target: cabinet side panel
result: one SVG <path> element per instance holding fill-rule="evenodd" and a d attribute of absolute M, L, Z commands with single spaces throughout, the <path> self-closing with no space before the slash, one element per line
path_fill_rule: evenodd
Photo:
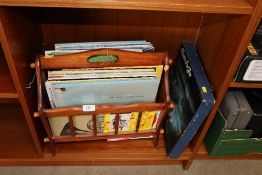
<path fill-rule="evenodd" d="M 249 20 L 249 16 L 239 15 L 226 15 L 210 14 L 206 14 L 203 20 L 203 24 L 202 25 L 197 43 L 197 47 L 201 56 L 207 74 L 216 94 L 218 94 L 223 85 L 225 77 L 228 75 L 230 67 L 232 63 L 238 48 L 243 36 Z"/>
<path fill-rule="evenodd" d="M 0 8 L 0 36 L 1 42 L 12 77 L 24 112 L 25 117 L 33 139 L 37 151 L 40 156 L 42 153 L 41 146 L 39 141 L 40 133 L 38 133 L 36 129 L 39 123 L 37 120 L 32 117 L 35 108 L 36 100 L 36 95 L 34 94 L 35 88 L 28 89 L 27 87 L 29 83 L 32 79 L 34 74 L 32 69 L 29 68 L 30 63 L 34 61 L 35 54 L 40 52 L 41 44 L 41 31 L 39 26 L 32 21 L 27 18 L 25 14 L 18 9 L 6 8 Z M 38 131 L 40 130 L 38 127 Z"/>
<path fill-rule="evenodd" d="M 248 44 L 250 41 L 252 36 L 255 31 L 258 24 L 261 19 L 262 5 L 262 1 L 250 0 L 251 3 L 256 5 L 252 15 L 244 15 L 246 16 L 238 15 L 232 15 L 231 19 L 228 22 L 227 31 L 225 35 L 221 41 L 225 42 L 227 41 L 227 44 L 219 49 L 222 53 L 219 53 L 218 56 L 214 56 L 213 59 L 217 60 L 221 59 L 221 63 L 225 61 L 229 64 L 224 67 L 220 67 L 221 73 L 223 74 L 219 75 L 224 77 L 219 77 L 214 73 L 211 73 L 210 78 L 213 83 L 216 77 L 218 77 L 218 81 L 215 83 L 214 88 L 217 96 L 216 100 L 217 100 L 215 105 L 212 110 L 207 120 L 203 126 L 201 130 L 193 140 L 191 145 L 192 153 L 191 157 L 189 161 L 184 162 L 184 168 L 188 169 L 192 162 L 195 157 L 197 156 L 198 152 L 201 152 L 205 149 L 201 149 L 204 138 L 212 122 L 221 102 L 222 102 L 223 98 L 227 91 L 230 83 L 242 59 Z M 202 38 L 202 42 L 198 42 L 199 47 L 202 47 L 202 52 L 204 51 L 203 46 L 204 48 L 204 38 Z M 226 52 L 227 48 L 233 52 Z M 206 68 L 206 61 L 203 61 Z M 255 155 L 250 157 L 260 157 Z M 206 151 L 204 151 L 206 156 L 207 156 Z M 208 57 L 205 58 L 207 61 Z M 226 39 L 227 36 L 228 41 Z M 213 64 L 217 63 L 217 61 Z M 225 68 L 225 70 L 221 69 Z M 210 47 L 207 48 L 210 49 Z"/>
<path fill-rule="evenodd" d="M 167 12 L 118 10 L 102 10 L 92 9 L 88 10 L 84 9 L 48 9 L 41 8 L 36 16 L 41 23 L 44 41 L 50 46 L 54 43 L 65 42 L 77 42 L 100 41 L 125 40 L 146 40 L 152 42 L 157 51 L 168 51 L 170 57 L 175 57 L 177 50 L 180 46 L 182 41 L 186 40 L 194 42 L 201 19 L 202 13 Z"/>

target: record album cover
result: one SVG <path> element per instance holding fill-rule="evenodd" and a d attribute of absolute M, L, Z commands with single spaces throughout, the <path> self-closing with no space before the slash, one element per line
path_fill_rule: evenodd
<path fill-rule="evenodd" d="M 171 98 L 176 105 L 173 111 L 171 111 L 168 118 L 166 122 L 166 145 L 169 157 L 171 158 L 175 158 L 179 157 L 185 148 L 189 143 L 192 139 L 205 119 L 208 115 L 211 109 L 215 102 L 209 83 L 205 74 L 196 50 L 193 44 L 188 42 L 183 42 L 174 64 L 170 71 L 170 94 Z"/>

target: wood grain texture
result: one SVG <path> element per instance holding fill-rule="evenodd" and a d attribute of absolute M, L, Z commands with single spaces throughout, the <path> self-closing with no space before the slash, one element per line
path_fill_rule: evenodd
<path fill-rule="evenodd" d="M 237 18 L 233 17 L 233 21 L 230 19 L 226 35 L 223 36 L 229 38 L 224 38 L 224 42 L 227 47 L 228 48 L 224 48 L 226 52 L 223 55 L 223 61 L 229 61 L 226 59 L 230 59 L 231 61 L 227 63 L 231 66 L 227 66 L 225 65 L 227 69 L 225 74 L 221 76 L 217 75 L 217 78 L 222 79 L 218 81 L 220 81 L 220 85 L 215 87 L 217 98 L 216 97 L 216 102 L 206 121 L 198 134 L 197 134 L 192 143 L 192 154 L 189 160 L 184 162 L 184 169 L 188 169 L 202 144 L 205 137 L 211 124 L 222 101 L 229 87 L 235 73 L 241 61 L 246 50 L 247 46 L 250 41 L 252 36 L 255 31 L 258 24 L 259 24 L 262 10 L 262 1 L 257 1 L 257 3 L 253 14 L 249 16 L 241 16 Z M 231 39 L 229 41 L 230 36 L 236 39 L 235 41 Z M 213 63 L 218 67 L 219 63 L 218 61 L 217 63 Z M 220 57 L 217 60 L 221 59 L 221 53 L 219 53 Z M 230 54 L 232 58 L 227 58 Z M 241 44 L 235 44 L 239 42 Z M 225 47 L 223 45 L 221 48 Z M 223 71 L 223 66 L 221 70 Z M 235 34 L 238 33 L 238 35 Z M 220 72 L 217 73 L 220 74 Z M 223 52 L 225 51 L 220 51 Z"/>
<path fill-rule="evenodd" d="M 0 104 L 3 103 L 20 103 L 19 98 L 18 97 L 14 98 L 16 97 L 12 98 L 9 97 L 13 94 L 9 94 L 8 96 L 3 96 L 3 98 L 0 98 Z"/>
<path fill-rule="evenodd" d="M 194 12 L 217 13 L 243 14 L 248 14 L 252 13 L 253 8 L 249 2 L 245 0 L 142 0 L 144 1 L 136 0 L 124 0 L 126 1 L 118 0 L 73 0 L 75 1 L 67 0 L 55 0 L 57 1 L 49 0 L 25 0 L 21 1 L 17 0 L 1 0 L 0 5 L 5 6 L 16 6 L 51 7 L 62 7 L 85 8 L 90 8 L 113 9 L 124 9 L 147 10 L 172 11 Z"/>
<path fill-rule="evenodd" d="M 255 83 L 240 83 L 234 82 L 232 81 L 229 86 L 229 87 L 236 88 L 262 88 L 262 82 L 261 84 Z"/>
<path fill-rule="evenodd" d="M 35 71 L 37 82 L 37 110 L 39 114 L 40 120 L 44 128 L 49 140 L 51 151 L 54 157 L 55 153 L 55 150 L 54 141 L 52 138 L 52 133 L 50 125 L 47 119 L 44 115 L 43 108 L 45 103 L 43 103 L 43 102 L 45 98 L 43 98 L 44 94 L 43 92 L 44 86 L 44 79 L 42 79 L 44 76 L 44 74 L 42 74 L 41 66 L 39 58 L 36 58 L 35 63 Z"/>
<path fill-rule="evenodd" d="M 74 54 L 70 54 L 56 57 L 52 59 L 41 56 L 36 58 L 35 65 L 31 64 L 31 67 L 35 68 L 36 72 L 37 83 L 38 105 L 38 110 L 34 114 L 35 118 L 39 116 L 47 134 L 51 148 L 51 152 L 55 155 L 56 151 L 54 143 L 59 142 L 69 142 L 93 140 L 97 140 L 111 138 L 109 137 L 116 138 L 131 136 L 136 137 L 153 135 L 155 139 L 154 145 L 158 147 L 159 139 L 160 129 L 155 130 L 151 130 L 147 132 L 137 132 L 139 128 L 136 128 L 136 132 L 126 134 L 122 133 L 118 133 L 119 117 L 119 113 L 134 112 L 140 112 L 140 116 L 142 111 L 161 111 L 162 114 L 158 121 L 163 118 L 163 114 L 166 114 L 166 110 L 170 108 L 169 87 L 168 71 L 168 67 L 169 61 L 166 53 L 162 52 L 154 52 L 142 53 L 118 50 L 116 49 L 98 49 Z M 153 66 L 155 65 L 163 65 L 164 69 L 163 73 L 165 78 L 161 78 L 165 93 L 168 97 L 162 97 L 164 100 L 159 103 L 145 103 L 115 104 L 96 105 L 95 111 L 87 112 L 79 107 L 67 107 L 50 109 L 48 108 L 44 108 L 43 104 L 45 103 L 43 98 L 44 86 L 42 86 L 44 82 L 41 74 L 42 70 L 48 70 L 70 68 L 70 69 L 83 68 L 119 67 L 134 66 Z M 96 136 L 90 135 L 76 135 L 73 124 L 72 116 L 76 115 L 99 114 L 106 114 L 104 113 L 115 114 L 115 129 L 112 135 L 98 134 Z M 60 117 L 63 116 L 68 116 L 71 133 L 71 136 L 64 136 L 54 137 L 47 118 L 50 117 Z M 117 60 L 112 63 L 92 63 L 88 62 L 89 58 L 101 54 L 117 55 Z M 137 125 L 140 123 L 140 119 Z"/>
<path fill-rule="evenodd" d="M 18 98 L 18 96 L 15 89 L 11 75 L 9 71 L 8 66 L 5 59 L 4 54 L 0 45 L 0 80 L 1 84 L 0 89 L 0 98 Z"/>
<path fill-rule="evenodd" d="M 139 66 L 148 66 L 163 65 L 165 62 L 165 58 L 166 54 L 161 52 L 152 52 L 154 53 L 146 52 L 142 53 L 112 49 L 97 49 L 95 50 L 87 51 L 79 53 L 72 54 L 60 56 L 55 56 L 55 58 L 53 59 L 42 57 L 40 57 L 41 68 L 42 70 L 49 69 L 66 69 L 87 68 L 95 68 L 116 67 Z M 88 62 L 89 58 L 90 58 L 97 55 L 109 55 L 117 56 L 117 60 L 115 62 L 109 63 L 104 62 L 98 63 L 92 63 Z"/>
<path fill-rule="evenodd" d="M 62 108 L 48 109 L 44 109 L 43 111 L 45 116 L 48 117 L 57 117 L 67 115 L 88 115 L 95 114 L 108 113 L 112 113 L 116 112 L 121 113 L 131 112 L 138 111 L 149 111 L 162 110 L 164 109 L 166 105 L 163 103 L 135 103 L 133 104 L 125 104 L 105 105 L 96 105 L 96 111 L 90 112 L 82 111 L 84 110 L 80 107 L 68 107 Z M 35 112 L 34 116 L 37 117 L 39 116 L 39 113 Z"/>
<path fill-rule="evenodd" d="M 115 132 L 109 133 L 100 133 L 95 136 L 93 136 L 89 134 L 78 134 L 74 136 L 68 135 L 70 136 L 58 136 L 53 139 L 55 143 L 59 143 L 74 142 L 90 141 L 99 140 L 105 140 L 111 138 L 118 138 L 135 137 L 141 137 L 152 136 L 157 132 L 154 130 L 149 130 L 147 131 L 139 131 L 138 133 L 136 132 L 130 132 L 124 133 L 126 132 L 116 133 Z M 45 138 L 44 137 L 44 142 L 49 142 L 50 140 L 51 139 Z"/>
<path fill-rule="evenodd" d="M 115 142 L 107 142 L 103 140 L 88 142 L 66 143 L 61 143 L 57 144 L 57 153 L 55 157 L 51 156 L 49 149 L 49 145 L 46 145 L 45 148 L 44 159 L 0 159 L 0 165 L 7 165 L 11 166 L 16 165 L 32 165 L 30 166 L 39 165 L 44 166 L 65 165 L 69 166 L 76 165 L 134 165 L 139 164 L 146 165 L 171 164 L 182 163 L 181 160 L 186 160 L 189 156 L 191 152 L 189 147 L 184 151 L 182 155 L 179 159 L 173 160 L 167 158 L 164 146 L 164 141 L 162 135 L 160 139 L 160 144 L 157 150 L 152 144 L 152 140 L 148 139 L 134 140 Z"/>
<path fill-rule="evenodd" d="M 18 97 L 17 93 L 12 93 L 0 92 L 0 99 L 18 99 Z"/>
<path fill-rule="evenodd" d="M 37 150 L 40 156 L 42 152 L 41 149 L 41 145 L 39 141 L 40 133 L 36 131 L 36 127 L 42 128 L 37 121 L 32 119 L 33 109 L 36 105 L 36 96 L 33 95 L 34 89 L 27 89 L 28 84 L 31 80 L 33 76 L 33 71 L 28 68 L 31 61 L 34 57 L 40 43 L 39 38 L 36 34 L 39 28 L 29 19 L 25 18 L 24 15 L 0 7 L 0 39 L 2 46 L 10 71 L 12 77 L 23 109 L 24 115 L 26 120 Z"/>
<path fill-rule="evenodd" d="M 202 13 L 189 13 L 167 12 L 143 11 L 119 10 L 102 10 L 92 9 L 88 10 L 84 9 L 57 9 L 59 8 L 50 9 L 40 8 L 36 14 L 30 16 L 41 23 L 44 40 L 47 46 L 53 45 L 54 43 L 73 42 L 102 41 L 110 41 L 114 40 L 118 41 L 125 40 L 146 40 L 151 42 L 155 46 L 156 50 L 161 52 L 168 51 L 169 57 L 173 59 L 176 55 L 176 53 L 181 44 L 181 42 L 185 40 L 194 42 L 201 18 Z M 24 8 L 31 12 L 33 13 L 32 9 Z"/>
<path fill-rule="evenodd" d="M 16 103 L 8 104 L 0 103 L 0 133 L 1 137 L 0 152 L 0 159 L 7 158 L 11 159 L 20 158 L 37 158 L 38 156 L 36 150 L 35 152 L 34 144 L 25 120 L 23 116 L 23 111 L 20 105 L 21 104 L 14 104 Z"/>
<path fill-rule="evenodd" d="M 70 132 L 72 137 L 74 137 L 76 135 L 74 125 L 72 116 L 68 116 L 69 120 Z"/>
<path fill-rule="evenodd" d="M 22 103 L 24 112 L 36 145 L 38 139 L 35 134 L 30 116 L 35 106 L 34 94 L 24 88 L 32 76 L 32 71 L 27 67 L 37 53 L 41 53 L 41 43 L 70 42 L 112 40 L 124 40 L 145 39 L 152 42 L 156 47 L 157 52 L 167 50 L 170 56 L 174 58 L 182 40 L 195 41 L 202 13 L 187 13 L 192 12 L 239 14 L 234 15 L 205 14 L 197 43 L 204 66 L 215 90 L 218 101 L 198 136 L 193 141 L 192 146 L 193 154 L 190 148 L 186 149 L 182 156 L 178 160 L 185 160 L 185 168 L 188 168 L 198 152 L 207 131 L 230 83 L 247 44 L 258 23 L 256 15 L 261 7 L 261 1 L 258 5 L 255 0 L 194 0 L 163 0 L 144 1 L 132 0 L 124 1 L 116 0 L 112 1 L 84 0 L 71 1 L 67 0 L 26 0 L 22 1 L 14 0 L 1 0 L 0 5 L 7 6 L 18 6 L 20 7 L 5 7 L 0 9 L 0 36 L 7 59 L 16 88 Z M 45 147 L 45 156 L 43 164 L 64 164 L 108 164 L 112 162 L 121 164 L 139 162 L 157 163 L 157 161 L 166 163 L 177 162 L 177 160 L 167 161 L 162 138 L 160 149 L 156 151 L 152 146 L 151 140 L 110 144 L 100 141 L 82 143 L 58 144 L 57 157 L 52 157 L 49 150 Z M 57 8 L 26 8 L 20 6 L 57 7 Z M 10 161 L 4 160 L 1 164 L 11 165 Z M 26 164 L 25 162 L 13 159 L 16 163 Z M 60 7 L 75 7 L 80 9 L 69 9 Z M 133 10 L 104 10 L 111 9 L 131 9 Z M 31 160 L 36 164 L 40 165 L 40 161 Z M 163 11 L 181 11 L 179 12 L 165 12 Z M 96 152 L 100 148 L 103 153 Z M 112 154 L 113 160 L 108 160 Z M 161 10 L 156 12 L 152 10 Z"/>
<path fill-rule="evenodd" d="M 139 112 L 137 121 L 136 126 L 136 130 L 134 131 L 138 132 L 139 131 L 140 121 L 141 123 L 142 112 Z"/>
<path fill-rule="evenodd" d="M 97 122 L 96 118 L 97 118 L 95 114 L 92 115 L 93 129 L 93 136 L 96 136 L 97 134 Z"/>
<path fill-rule="evenodd" d="M 164 143 L 163 137 L 161 135 L 159 144 L 159 148 L 157 150 L 152 144 L 152 140 L 148 139 L 135 140 L 131 140 L 116 142 L 107 142 L 102 140 L 89 142 L 65 143 L 61 143 L 57 144 L 57 153 L 54 158 L 50 153 L 48 144 L 45 145 L 44 159 L 14 159 L 10 160 L 6 159 L 0 159 L 0 165 L 7 165 L 11 166 L 15 165 L 48 166 L 59 166 L 66 165 L 64 166 L 81 165 L 122 165 L 150 165 L 173 164 L 181 164 L 183 160 L 187 160 L 191 152 L 190 148 L 188 146 L 183 153 L 178 159 L 172 160 L 167 158 Z"/>
<path fill-rule="evenodd" d="M 225 83 L 225 77 L 227 77 L 230 70 L 230 67 L 233 61 L 236 56 L 236 53 L 240 54 L 239 50 L 239 45 L 235 43 L 240 43 L 245 34 L 246 29 L 248 25 L 250 18 L 249 16 L 236 15 L 236 16 L 227 15 L 209 14 L 205 14 L 199 36 L 197 42 L 197 47 L 199 52 L 201 56 L 202 62 L 210 82 L 213 87 L 216 98 L 216 103 L 213 107 L 206 121 L 200 129 L 198 133 L 194 138 L 192 142 L 192 154 L 190 159 L 183 163 L 184 169 L 188 169 L 197 153 L 199 148 L 202 143 L 207 132 L 213 120 L 228 87 Z M 241 54 L 244 54 L 245 49 L 241 48 L 243 49 Z"/>
<path fill-rule="evenodd" d="M 216 95 L 218 95 L 220 90 L 224 87 L 224 80 L 227 75 L 233 60 L 239 46 L 235 43 L 240 43 L 242 38 L 245 34 L 245 30 L 248 24 L 249 18 L 248 16 L 238 15 L 234 16 L 228 15 L 206 14 L 203 19 L 203 23 L 200 32 L 197 42 L 197 47 L 200 54 L 205 69 L 211 84 L 213 87 Z"/>
<path fill-rule="evenodd" d="M 66 143 L 62 143 L 56 144 L 56 156 L 52 157 L 50 153 L 48 148 L 46 146 L 44 160 L 67 161 L 93 161 L 97 162 L 102 161 L 117 161 L 124 162 L 128 161 L 132 164 L 132 161 L 142 161 L 157 160 L 161 161 L 164 160 L 168 160 L 165 149 L 163 137 L 161 136 L 158 149 L 155 148 L 152 143 L 152 140 L 150 139 L 131 140 L 115 142 L 107 142 L 103 140 L 97 141 L 88 142 Z M 181 157 L 176 160 L 187 160 L 188 156 L 191 154 L 191 150 L 188 148 L 186 148 Z M 170 162 L 175 161 L 173 160 L 169 160 Z"/>
<path fill-rule="evenodd" d="M 116 114 L 115 115 L 115 122 L 114 120 L 115 124 L 115 133 L 114 131 L 115 135 L 117 135 L 119 131 L 118 132 L 119 126 L 119 122 L 120 118 L 118 113 Z"/>

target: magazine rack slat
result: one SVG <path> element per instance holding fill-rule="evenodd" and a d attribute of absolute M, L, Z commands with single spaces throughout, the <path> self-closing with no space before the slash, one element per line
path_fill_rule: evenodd
<path fill-rule="evenodd" d="M 34 113 L 34 117 L 39 117 L 46 131 L 48 137 L 44 140 L 50 143 L 52 154 L 55 155 L 55 142 L 70 142 L 90 140 L 97 140 L 110 138 L 129 137 L 148 136 L 153 135 L 154 147 L 158 145 L 160 130 L 166 115 L 170 109 L 174 106 L 170 101 L 169 90 L 169 79 L 168 81 L 169 63 L 168 58 L 166 53 L 159 52 L 149 53 L 138 53 L 112 49 L 101 49 L 97 50 L 89 51 L 79 53 L 61 56 L 56 56 L 53 58 L 46 58 L 42 56 L 37 57 L 35 62 L 30 66 L 36 69 L 38 101 L 38 111 Z M 81 107 L 67 107 L 51 109 L 47 104 L 47 100 L 45 99 L 43 94 L 45 91 L 44 83 L 46 80 L 44 70 L 88 68 L 118 67 L 133 66 L 154 66 L 156 65 L 164 65 L 164 69 L 162 75 L 158 93 L 158 100 L 161 102 L 151 103 L 137 103 L 123 104 L 101 105 L 96 105 L 96 110 L 94 111 L 85 112 Z M 71 135 L 63 136 L 58 136 L 54 137 L 49 123 L 48 118 L 56 117 L 60 117 L 63 116 L 68 116 Z M 139 112 L 138 118 L 135 131 L 132 132 L 118 133 L 119 117 L 119 113 L 125 113 L 127 112 Z M 115 114 L 115 129 L 113 133 L 97 133 L 96 122 L 96 115 L 107 113 Z M 93 129 L 93 134 L 76 134 L 74 127 L 73 118 L 76 115 L 92 115 Z M 160 111 L 157 125 L 155 129 L 144 131 L 139 131 L 140 122 L 143 111 Z M 106 59 L 95 61 L 90 61 L 91 57 L 101 55 Z M 114 57 L 115 59 L 110 59 Z"/>
<path fill-rule="evenodd" d="M 133 111 L 138 111 L 136 112 L 145 111 L 152 111 L 156 109 L 159 110 L 164 110 L 166 106 L 166 104 L 164 103 L 142 103 L 136 104 L 138 103 L 134 103 L 132 104 L 125 104 L 105 105 L 97 105 L 95 111 L 90 111 L 84 112 L 82 108 L 80 107 L 69 107 L 50 109 L 43 109 L 43 113 L 45 114 L 45 117 L 54 117 L 58 116 L 58 117 L 66 114 L 67 115 L 89 115 L 105 113 L 112 113 L 116 111 L 120 112 L 118 113 L 123 113 Z M 39 112 L 35 112 L 34 115 L 34 117 L 39 117 Z"/>

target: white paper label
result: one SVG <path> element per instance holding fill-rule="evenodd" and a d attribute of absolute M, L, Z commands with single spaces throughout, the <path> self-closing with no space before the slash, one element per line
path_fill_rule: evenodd
<path fill-rule="evenodd" d="M 252 60 L 249 65 L 245 74 L 243 78 L 243 80 L 248 81 L 262 81 L 262 60 Z"/>
<path fill-rule="evenodd" d="M 82 108 L 84 112 L 96 111 L 95 110 L 95 105 L 83 105 Z"/>

